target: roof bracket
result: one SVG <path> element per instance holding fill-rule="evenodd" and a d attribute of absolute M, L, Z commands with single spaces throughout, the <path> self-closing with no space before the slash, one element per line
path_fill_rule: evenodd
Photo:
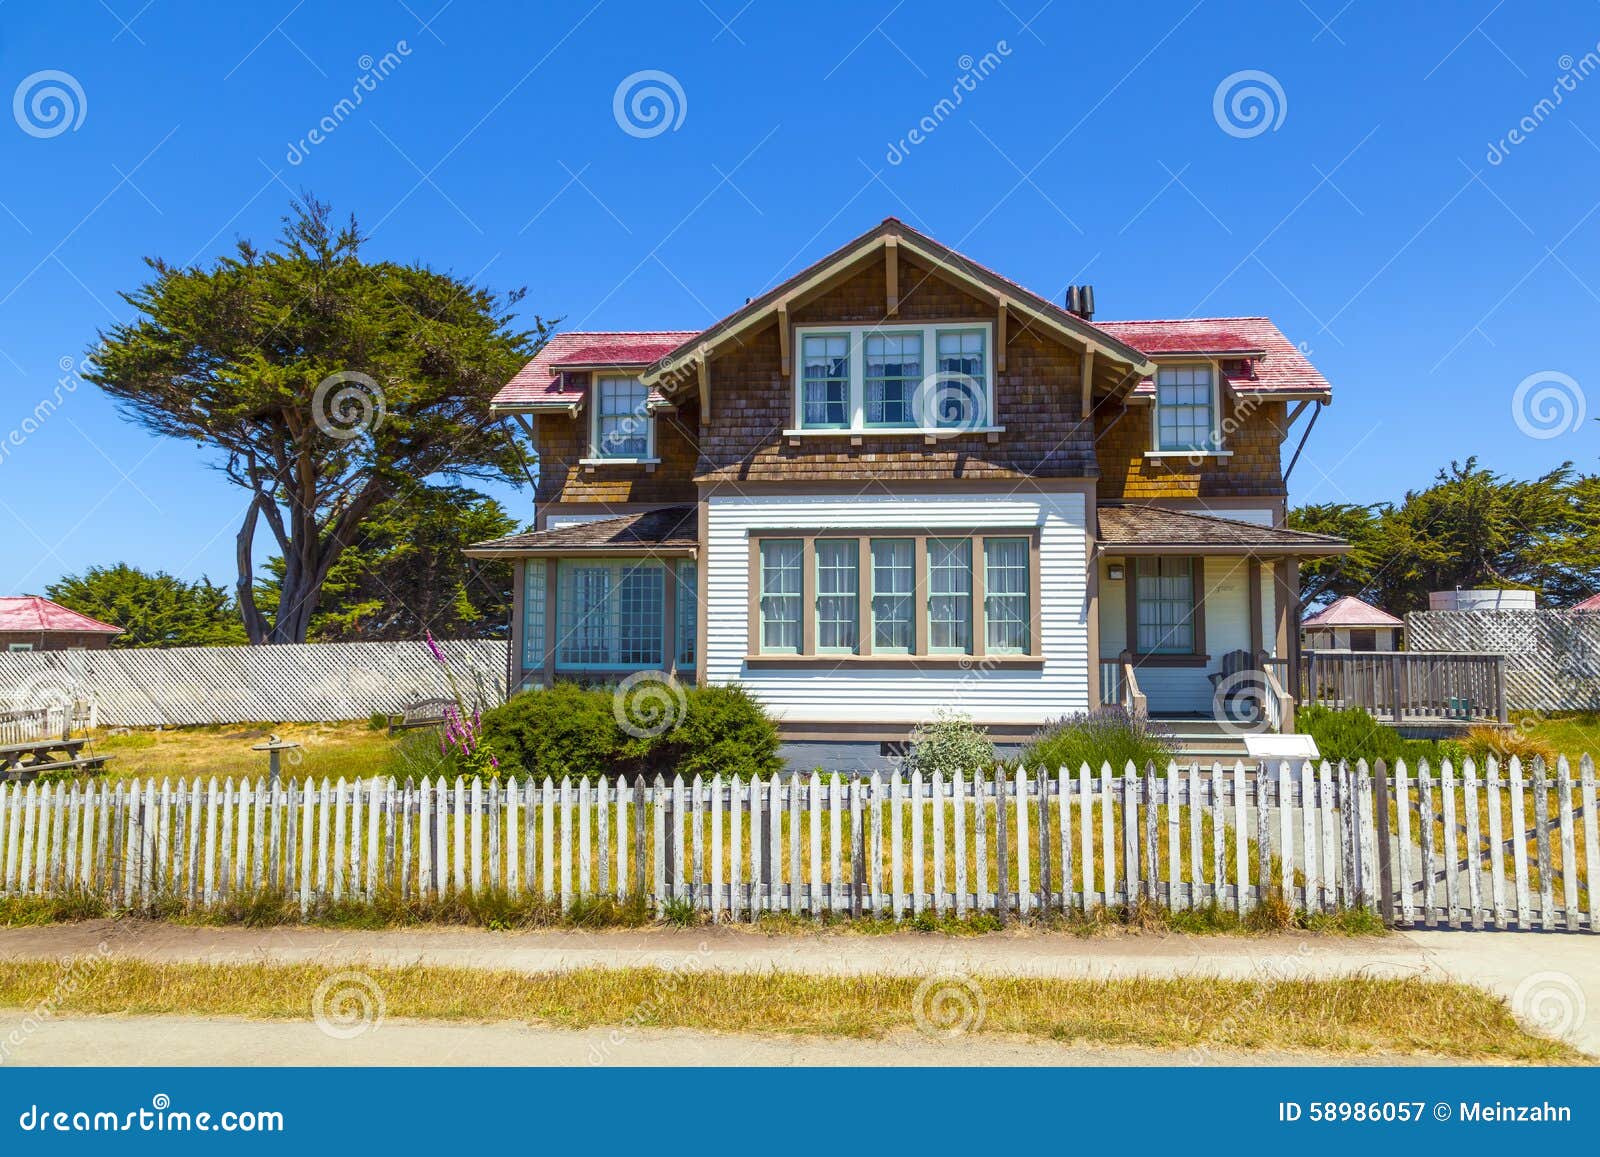
<path fill-rule="evenodd" d="M 995 360 L 997 372 L 1006 372 L 1007 322 L 1009 300 L 1003 294 L 997 297 L 996 333 L 995 342 Z"/>
<path fill-rule="evenodd" d="M 787 376 L 792 373 L 791 352 L 791 336 L 787 301 L 780 301 L 776 307 L 781 366 L 782 373 Z"/>

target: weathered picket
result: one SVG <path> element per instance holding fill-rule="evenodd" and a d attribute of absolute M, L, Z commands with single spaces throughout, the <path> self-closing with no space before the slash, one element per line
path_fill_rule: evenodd
<path fill-rule="evenodd" d="M 735 920 L 773 912 L 909 918 L 924 913 L 1029 915 L 1148 903 L 1176 910 L 1217 907 L 1245 914 L 1271 896 L 1308 913 L 1377 905 L 1380 891 L 1389 888 L 1397 924 L 1485 928 L 1596 930 L 1596 789 L 1593 763 L 1585 757 L 1576 778 L 1564 759 L 1551 776 L 1543 765 L 1428 768 L 1302 765 L 1183 767 L 994 772 L 967 777 L 911 774 L 674 780 L 406 783 L 385 779 L 277 784 L 225 781 L 0 785 L 0 893 L 38 896 L 88 889 L 129 908 L 210 905 L 240 894 L 277 892 L 306 912 L 329 902 L 393 894 L 428 901 L 458 892 L 537 893 L 566 909 L 590 898 L 639 896 L 658 914 L 672 901 Z M 1386 776 L 1383 815 L 1374 802 L 1374 775 Z"/>

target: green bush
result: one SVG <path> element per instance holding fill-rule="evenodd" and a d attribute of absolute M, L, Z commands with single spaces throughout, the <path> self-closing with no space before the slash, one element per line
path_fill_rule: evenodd
<path fill-rule="evenodd" d="M 771 775 L 782 767 L 777 729 L 760 704 L 740 686 L 665 687 L 652 695 L 647 684 L 636 684 L 627 703 L 619 703 L 617 689 L 563 682 L 546 689 L 523 692 L 483 715 L 483 737 L 502 761 L 502 775 L 531 774 L 539 778 L 598 775 L 632 778 L 638 774 L 693 777 Z M 663 713 L 650 715 L 641 706 L 633 732 L 623 726 L 635 704 L 648 702 Z M 649 734 L 657 722 L 672 724 L 659 734 Z"/>
<path fill-rule="evenodd" d="M 611 692 L 560 681 L 546 689 L 529 690 L 516 695 L 483 715 L 483 738 L 501 758 L 505 776 L 520 771 L 557 780 L 565 775 L 618 774 L 626 757 L 627 736 L 620 727 L 614 713 Z"/>
<path fill-rule="evenodd" d="M 941 710 L 932 723 L 918 727 L 912 734 L 910 751 L 907 760 L 907 771 L 920 771 L 925 777 L 937 772 L 949 778 L 965 777 L 977 771 L 988 771 L 998 763 L 996 751 L 987 731 L 976 726 L 969 717 L 954 712 Z"/>
<path fill-rule="evenodd" d="M 1120 773 L 1129 761 L 1142 770 L 1149 762 L 1161 768 L 1177 753 L 1177 747 L 1167 732 L 1144 717 L 1132 715 L 1122 708 L 1112 707 L 1093 712 L 1069 715 L 1048 723 L 1033 736 L 1020 754 L 1020 764 L 1030 769 L 1042 766 L 1051 772 L 1064 768 L 1075 773 L 1084 763 L 1097 771 L 1104 762 Z"/>
<path fill-rule="evenodd" d="M 1463 753 L 1459 745 L 1448 741 L 1405 739 L 1395 728 L 1379 723 L 1365 710 L 1358 708 L 1337 710 L 1315 705 L 1307 705 L 1296 710 L 1295 725 L 1297 731 L 1311 735 L 1317 745 L 1321 758 L 1330 762 L 1367 760 L 1369 764 L 1381 759 L 1391 768 L 1396 760 L 1404 759 L 1409 767 L 1414 767 L 1419 760 L 1426 759 L 1435 767 L 1444 759 L 1458 760 Z"/>
<path fill-rule="evenodd" d="M 775 725 L 756 699 L 744 688 L 735 684 L 690 687 L 685 694 L 683 718 L 678 726 L 653 741 L 644 757 L 648 770 L 659 770 L 668 777 L 680 773 L 687 781 L 695 775 L 770 776 L 782 768 L 783 762 L 778 755 L 779 739 Z"/>

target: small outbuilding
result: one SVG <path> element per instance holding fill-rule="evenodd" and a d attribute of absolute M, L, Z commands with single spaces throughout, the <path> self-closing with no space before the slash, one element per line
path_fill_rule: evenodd
<path fill-rule="evenodd" d="M 1302 621 L 1302 646 L 1307 649 L 1391 652 L 1400 649 L 1404 624 L 1402 620 L 1353 596 L 1345 596 Z"/>
<path fill-rule="evenodd" d="M 1600 613 L 1600 594 L 1596 594 L 1575 605 L 1572 610 L 1584 612 L 1593 612 Z"/>
<path fill-rule="evenodd" d="M 0 651 L 19 652 L 41 650 L 106 649 L 111 639 L 123 632 L 121 628 L 69 609 L 42 596 L 0 597 Z"/>

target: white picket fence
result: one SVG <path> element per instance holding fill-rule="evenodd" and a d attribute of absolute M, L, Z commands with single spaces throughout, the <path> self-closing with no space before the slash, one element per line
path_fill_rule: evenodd
<path fill-rule="evenodd" d="M 1244 914 L 1275 892 L 1296 909 L 1394 908 L 1399 923 L 1595 930 L 1596 852 L 1594 766 L 1584 761 L 1576 813 L 1567 763 L 1554 776 L 1508 771 L 1372 774 L 1365 765 L 1147 769 L 996 773 L 954 779 L 916 774 L 693 781 L 396 782 L 390 779 L 270 785 L 246 781 L 17 784 L 0 787 L 4 893 L 40 896 L 88 890 L 132 909 L 168 900 L 196 907 L 263 890 L 285 893 L 306 912 L 324 903 L 392 895 L 425 899 L 490 890 L 547 897 L 566 910 L 582 898 L 642 896 L 657 915 L 675 903 L 736 920 L 777 912 L 904 918 L 922 913 L 1021 915 L 1148 902 L 1179 911 L 1213 905 Z M 1392 828 L 1381 798 L 1397 801 L 1398 840 L 1382 838 Z M 1491 859 L 1489 887 L 1475 864 Z M 1522 827 L 1530 807 L 1540 835 Z M 1559 816 L 1555 846 L 1546 819 Z"/>
<path fill-rule="evenodd" d="M 38 707 L 0 704 L 0 745 L 26 742 L 39 739 L 63 736 L 68 731 L 71 708 L 64 706 Z"/>

